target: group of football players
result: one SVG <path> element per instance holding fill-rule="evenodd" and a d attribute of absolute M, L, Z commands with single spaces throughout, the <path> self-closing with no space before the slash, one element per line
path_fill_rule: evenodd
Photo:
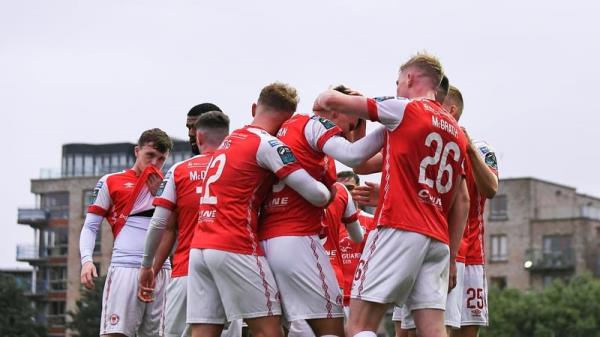
<path fill-rule="evenodd" d="M 276 82 L 263 88 L 251 109 L 253 121 L 230 133 L 228 116 L 212 103 L 203 103 L 189 110 L 186 123 L 194 156 L 173 165 L 163 177 L 161 169 L 173 145 L 168 135 L 160 129 L 144 130 L 135 148 L 136 161 L 132 169 L 103 176 L 98 182 L 80 235 L 81 283 L 91 289 L 98 274 L 93 260 L 95 241 L 104 219 L 108 220 L 115 240 L 103 294 L 100 334 L 104 336 L 150 336 L 239 337 L 245 324 L 253 337 L 312 336 L 375 337 L 386 311 L 393 305 L 397 336 L 477 336 L 480 326 L 488 325 L 487 292 L 484 269 L 483 212 L 486 199 L 494 196 L 498 187 L 496 156 L 486 143 L 471 140 L 458 122 L 464 108 L 461 92 L 450 84 L 438 59 L 420 52 L 399 67 L 395 96 L 370 98 L 342 85 L 321 93 L 314 101 L 312 114 L 295 114 L 298 98 L 295 88 Z M 381 183 L 361 185 L 358 174 L 381 172 Z M 335 160 L 355 170 L 336 173 Z M 367 121 L 381 124 L 367 134 Z M 359 209 L 374 206 L 374 216 Z"/>

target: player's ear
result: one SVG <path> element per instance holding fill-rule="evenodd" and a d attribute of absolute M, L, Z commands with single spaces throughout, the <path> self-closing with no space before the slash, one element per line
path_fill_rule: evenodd
<path fill-rule="evenodd" d="M 197 130 L 196 133 L 196 146 L 197 144 L 198 148 L 201 148 L 201 146 L 204 142 L 204 140 L 205 136 L 203 132 Z"/>
<path fill-rule="evenodd" d="M 140 149 L 139 145 L 136 145 L 134 148 L 134 154 L 137 159 Z"/>
<path fill-rule="evenodd" d="M 413 74 L 412 72 L 408 72 L 407 75 L 407 82 L 406 80 L 407 84 L 408 87 L 412 87 L 414 79 Z"/>
<path fill-rule="evenodd" d="M 257 105 L 256 103 L 253 103 L 252 108 L 252 117 L 255 117 Z"/>

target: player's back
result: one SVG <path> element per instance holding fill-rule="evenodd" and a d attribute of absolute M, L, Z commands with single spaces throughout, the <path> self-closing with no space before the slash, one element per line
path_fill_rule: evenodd
<path fill-rule="evenodd" d="M 278 133 L 278 138 L 290 148 L 301 165 L 312 177 L 328 186 L 334 183 L 336 178 L 335 162 L 321 151 L 325 142 L 333 136 L 341 133 L 341 129 L 331 122 L 317 116 L 311 116 L 300 114 L 296 114 L 282 125 Z M 263 240 L 278 236 L 313 235 L 319 232 L 322 214 L 322 208 L 314 206 L 307 201 L 299 194 L 288 186 L 281 183 L 274 186 L 273 192 L 265 202 L 261 216 L 259 232 L 260 239 Z"/>
<path fill-rule="evenodd" d="M 173 258 L 173 264 L 172 277 L 183 276 L 187 275 L 190 246 L 198 218 L 198 209 L 200 201 L 200 192 L 206 169 L 212 157 L 212 153 L 203 153 L 173 165 L 167 173 L 154 200 L 154 205 L 164 207 L 170 210 L 177 210 L 177 244 Z"/>
<path fill-rule="evenodd" d="M 211 161 L 207 169 L 201 192 L 198 224 L 192 243 L 192 248 L 207 248 L 223 250 L 243 254 L 255 254 L 264 255 L 258 243 L 256 232 L 258 210 L 270 190 L 275 179 L 273 173 L 259 165 L 257 156 L 262 147 L 280 143 L 277 139 L 258 127 L 247 126 L 231 133 L 214 153 Z M 284 158 L 288 153 L 280 153 L 280 157 Z M 286 170 L 285 166 L 280 170 Z"/>
<path fill-rule="evenodd" d="M 429 100 L 408 100 L 400 98 L 391 98 L 376 102 L 379 108 L 404 109 L 401 121 L 395 128 L 387 131 L 384 152 L 384 164 L 381 183 L 383 194 L 379 205 L 381 209 L 379 222 L 381 226 L 393 227 L 420 233 L 446 243 L 449 242 L 447 216 L 453 194 L 457 187 L 457 178 L 463 174 L 463 163 L 466 152 L 466 137 L 453 118 L 436 102 Z M 391 99 L 391 106 L 384 106 Z"/>

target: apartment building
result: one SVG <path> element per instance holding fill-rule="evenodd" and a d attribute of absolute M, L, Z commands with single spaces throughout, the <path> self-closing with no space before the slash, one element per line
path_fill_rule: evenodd
<path fill-rule="evenodd" d="M 33 230 L 33 242 L 17 245 L 17 261 L 28 262 L 34 268 L 31 277 L 31 291 L 25 293 L 31 298 L 37 309 L 39 320 L 48 326 L 49 337 L 66 336 L 65 324 L 67 319 L 67 312 L 76 310 L 76 302 L 80 297 L 80 272 L 79 237 L 86 212 L 87 205 L 91 202 L 94 188 L 98 179 L 104 174 L 118 171 L 131 167 L 135 161 L 134 152 L 135 144 L 130 143 L 94 144 L 65 144 L 62 149 L 62 162 L 60 175 L 31 180 L 31 191 L 36 197 L 35 206 L 27 208 L 18 208 L 18 224 L 30 226 Z M 94 261 L 101 275 L 106 274 L 109 265 L 113 238 L 109 226 L 104 224 L 96 242 Z M 165 171 L 175 162 L 188 158 L 192 155 L 188 141 L 174 141 L 174 150 L 165 165 Z"/>
<path fill-rule="evenodd" d="M 534 178 L 519 178 L 501 179 L 498 193 L 495 198 L 489 201 L 486 212 L 486 224 L 485 231 L 487 262 L 487 273 L 490 283 L 500 287 L 518 288 L 522 290 L 540 288 L 558 278 L 566 279 L 576 274 L 587 272 L 600 277 L 600 198 L 578 193 L 575 188 Z"/>

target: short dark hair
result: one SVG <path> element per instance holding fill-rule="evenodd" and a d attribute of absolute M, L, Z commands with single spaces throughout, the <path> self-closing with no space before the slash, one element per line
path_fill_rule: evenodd
<path fill-rule="evenodd" d="M 442 105 L 448 93 L 450 84 L 449 85 L 449 80 L 447 76 L 443 75 L 441 82 L 436 91 L 436 101 Z"/>
<path fill-rule="evenodd" d="M 275 82 L 264 87 L 261 91 L 258 100 L 258 104 L 260 104 L 276 110 L 288 111 L 292 113 L 296 111 L 297 105 L 299 100 L 296 89 L 286 84 L 278 82 Z"/>
<path fill-rule="evenodd" d="M 173 143 L 171 139 L 165 132 L 158 128 L 154 128 L 145 131 L 141 134 L 138 140 L 137 145 L 141 147 L 149 143 L 152 143 L 152 147 L 162 153 L 166 153 L 172 150 L 173 146 Z"/>
<path fill-rule="evenodd" d="M 220 111 L 210 111 L 206 112 L 199 116 L 194 125 L 196 129 L 206 128 L 215 129 L 229 129 L 230 119 L 226 114 L 219 110 Z"/>
<path fill-rule="evenodd" d="M 342 171 L 337 173 L 337 177 L 338 179 L 343 178 L 354 178 L 355 181 L 357 185 L 360 184 L 360 179 L 359 175 L 352 171 L 348 171 Z"/>
<path fill-rule="evenodd" d="M 351 91 L 351 89 L 342 84 L 341 84 L 334 87 L 333 90 L 340 92 L 347 95 L 350 95 Z"/>
<path fill-rule="evenodd" d="M 219 107 L 212 103 L 201 103 L 191 108 L 187 115 L 187 116 L 192 117 L 199 116 L 207 112 L 212 111 L 222 111 Z"/>

